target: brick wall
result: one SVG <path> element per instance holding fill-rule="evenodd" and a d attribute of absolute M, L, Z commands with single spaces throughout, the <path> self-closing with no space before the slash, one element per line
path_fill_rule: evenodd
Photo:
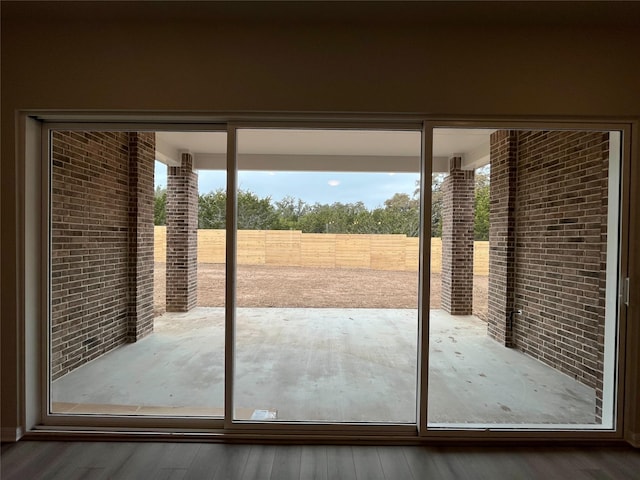
<path fill-rule="evenodd" d="M 514 292 L 515 270 L 514 260 L 515 248 L 515 209 L 516 187 L 517 131 L 497 131 L 491 135 L 490 146 L 491 169 L 490 176 L 490 217 L 488 309 L 488 334 L 506 346 L 513 346 L 512 330 L 510 320 L 514 307 Z"/>
<path fill-rule="evenodd" d="M 448 175 L 442 183 L 443 201 L 442 222 L 442 284 L 441 301 L 442 309 L 453 315 L 471 315 L 473 302 L 474 228 L 474 172 L 461 170 L 461 158 L 457 157 L 450 160 L 450 170 Z"/>
<path fill-rule="evenodd" d="M 133 258 L 145 261 L 153 258 L 153 203 L 148 212 L 132 197 L 153 198 L 153 155 L 148 154 L 153 148 L 152 135 L 145 135 L 144 145 L 138 144 L 139 160 L 131 154 L 131 142 L 136 143 L 127 132 L 54 132 L 52 143 L 51 231 L 51 329 L 52 379 L 56 378 L 128 341 L 131 334 L 135 339 L 148 331 L 153 312 L 147 310 L 146 303 L 152 303 L 152 295 L 134 305 L 130 302 L 132 291 L 142 295 L 153 290 L 153 261 L 141 268 Z M 130 279 L 138 273 L 142 273 L 134 288 Z M 148 218 L 148 227 L 139 223 Z M 135 210 L 140 214 L 140 218 L 133 214 Z"/>
<path fill-rule="evenodd" d="M 513 233 L 491 237 L 491 240 L 509 245 L 509 234 L 514 239 L 513 306 L 524 313 L 515 317 L 513 328 L 513 340 L 517 348 L 595 389 L 599 403 L 602 395 L 603 351 L 605 300 L 608 151 L 608 133 L 524 131 L 507 134 L 499 131 L 491 141 L 510 142 L 510 147 L 515 149 L 517 179 L 515 183 L 515 221 Z M 494 168 L 501 163 L 492 157 L 492 230 L 496 221 L 504 231 L 504 217 L 494 217 L 494 188 L 502 184 L 494 183 Z M 489 276 L 495 280 L 497 272 L 492 272 L 491 268 L 502 268 L 491 259 Z M 491 247 L 491 256 L 499 250 L 499 244 Z"/>
<path fill-rule="evenodd" d="M 197 174 L 193 172 L 193 160 L 190 154 L 184 153 L 182 157 L 182 163 L 180 167 L 169 167 L 168 171 L 166 212 L 167 218 L 166 286 L 166 311 L 186 312 L 197 305 L 197 243 L 198 221 L 198 183 Z"/>
<path fill-rule="evenodd" d="M 572 132 L 520 132 L 519 137 L 519 157 L 517 189 L 515 303 L 524 312 L 514 325 L 515 342 L 520 349 L 598 390 L 601 399 L 605 305 L 605 265 L 607 210 L 608 134 Z"/>
<path fill-rule="evenodd" d="M 129 200 L 130 204 L 129 271 L 129 281 L 130 292 L 128 337 L 129 341 L 135 341 L 153 331 L 154 247 L 154 186 L 155 150 L 155 134 L 148 132 L 130 132 L 129 137 L 130 167 L 130 195 Z"/>

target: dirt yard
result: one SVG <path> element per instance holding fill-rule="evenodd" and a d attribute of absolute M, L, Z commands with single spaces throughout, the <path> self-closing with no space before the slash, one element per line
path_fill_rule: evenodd
<path fill-rule="evenodd" d="M 238 267 L 237 299 L 239 307 L 306 307 L 367 308 L 417 308 L 417 299 L 418 278 L 416 272 L 368 270 L 364 269 L 290 267 L 243 265 Z M 198 306 L 224 306 L 224 264 L 198 264 Z M 474 279 L 473 303 L 474 313 L 481 318 L 486 318 L 488 277 L 477 275 Z M 165 312 L 165 263 L 155 263 L 154 311 L 156 316 Z M 431 274 L 431 308 L 440 307 L 441 279 L 440 274 Z"/>

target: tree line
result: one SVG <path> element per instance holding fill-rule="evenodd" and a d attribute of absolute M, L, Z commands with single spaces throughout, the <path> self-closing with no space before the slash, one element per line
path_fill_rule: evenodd
<path fill-rule="evenodd" d="M 237 221 L 239 229 L 256 230 L 299 230 L 305 233 L 397 234 L 404 234 L 410 237 L 419 236 L 420 217 L 419 188 L 412 194 L 397 193 L 385 201 L 382 206 L 371 209 L 367 208 L 363 202 L 323 204 L 319 203 L 310 204 L 298 198 L 287 196 L 275 202 L 271 197 L 260 197 L 251 191 L 239 190 L 237 196 Z M 226 214 L 226 192 L 221 189 L 200 195 L 198 201 L 198 229 L 224 229 Z M 489 220 L 489 174 L 480 172 L 475 175 L 475 219 L 474 232 L 476 240 L 488 240 Z M 441 187 L 444 175 L 434 175 L 432 187 L 431 237 L 440 237 L 442 233 L 443 196 Z M 166 225 L 166 189 L 158 187 L 155 192 L 155 225 Z"/>

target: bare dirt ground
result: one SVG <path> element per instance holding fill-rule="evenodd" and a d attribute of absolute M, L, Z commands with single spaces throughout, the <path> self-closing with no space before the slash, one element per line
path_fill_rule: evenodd
<path fill-rule="evenodd" d="M 418 277 L 416 272 L 336 268 L 282 267 L 251 265 L 240 265 L 238 269 L 237 298 L 239 307 L 278 307 L 283 308 L 312 307 L 355 308 L 417 308 Z M 224 306 L 224 264 L 198 264 L 198 305 L 207 307 Z M 474 314 L 486 320 L 488 278 L 484 276 L 474 276 L 473 302 Z M 154 313 L 157 317 L 165 312 L 165 263 L 155 263 Z M 431 274 L 430 303 L 431 308 L 440 308 L 441 274 Z"/>

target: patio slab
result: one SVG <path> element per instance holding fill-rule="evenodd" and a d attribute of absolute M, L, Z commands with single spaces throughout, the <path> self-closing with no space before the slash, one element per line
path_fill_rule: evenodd
<path fill-rule="evenodd" d="M 237 419 L 275 415 L 278 420 L 309 421 L 415 423 L 417 311 L 408 309 L 258 308 L 240 308 L 237 313 L 235 402 Z M 77 369 L 54 382 L 52 386 L 53 409 L 57 412 L 127 413 L 141 415 L 219 416 L 223 410 L 224 390 L 224 309 L 199 307 L 187 313 L 168 313 L 155 319 L 155 333 L 136 343 L 125 345 Z M 428 422 L 438 424 L 594 424 L 595 391 L 515 350 L 503 347 L 486 336 L 486 323 L 471 316 L 450 316 L 440 310 L 431 310 L 430 366 Z"/>

